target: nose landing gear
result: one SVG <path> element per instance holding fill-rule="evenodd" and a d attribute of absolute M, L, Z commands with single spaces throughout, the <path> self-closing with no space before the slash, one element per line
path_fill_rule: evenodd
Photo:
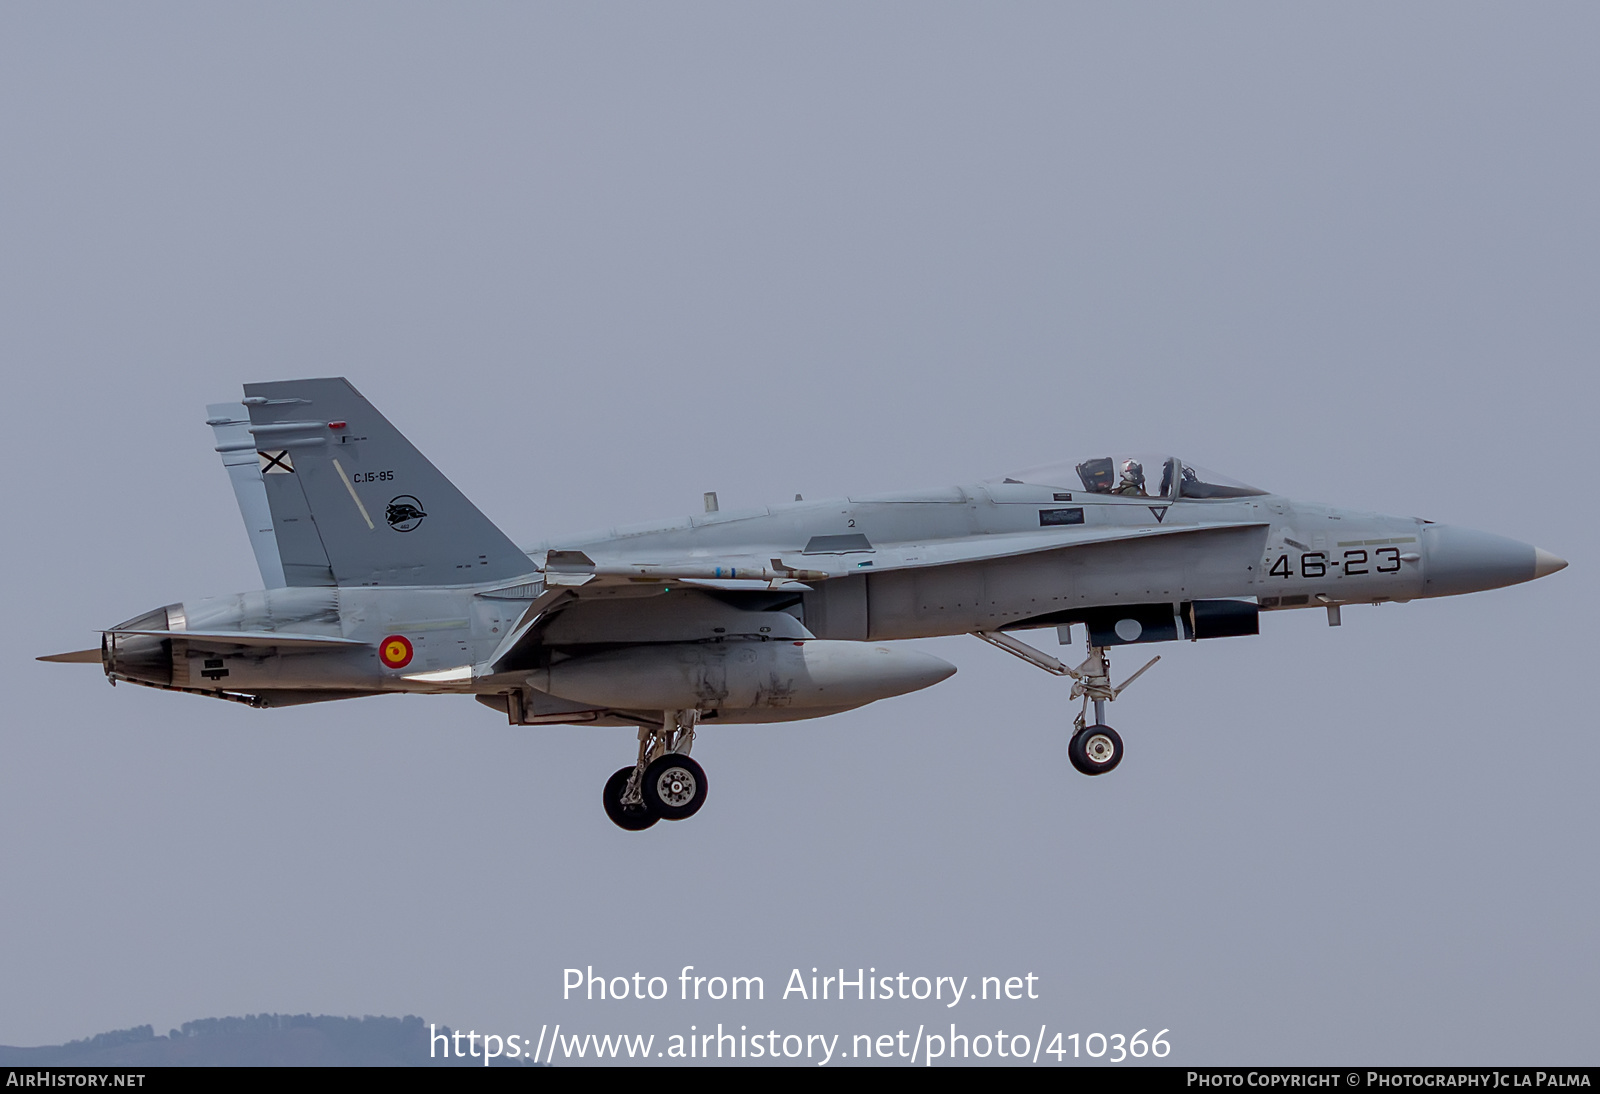
<path fill-rule="evenodd" d="M 634 765 L 617 770 L 606 783 L 602 799 L 608 817 L 621 828 L 631 831 L 643 830 L 662 820 L 682 820 L 695 815 L 706 801 L 707 779 L 701 766 L 689 756 L 699 718 L 699 711 L 664 711 L 661 725 L 640 725 L 638 757 Z"/>
<path fill-rule="evenodd" d="M 975 636 L 1053 675 L 1070 677 L 1074 680 L 1070 698 L 1083 700 L 1068 747 L 1068 758 L 1074 768 L 1082 774 L 1093 776 L 1108 773 L 1121 763 L 1124 748 L 1122 740 L 1115 730 L 1104 724 L 1106 703 L 1114 700 L 1135 680 L 1159 660 L 1159 655 L 1153 658 L 1120 685 L 1111 686 L 1109 658 L 1106 648 L 1090 645 L 1085 661 L 1073 668 L 1025 643 L 1001 632 L 974 632 Z M 1094 703 L 1095 724 L 1086 724 L 1090 701 Z"/>

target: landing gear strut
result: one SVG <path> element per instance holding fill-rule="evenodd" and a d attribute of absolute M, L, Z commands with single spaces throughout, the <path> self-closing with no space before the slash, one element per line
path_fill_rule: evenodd
<path fill-rule="evenodd" d="M 1117 688 L 1111 687 L 1109 657 L 1104 647 L 1089 646 L 1086 660 L 1069 673 L 1074 679 L 1071 697 L 1084 699 L 1074 723 L 1074 730 L 1068 746 L 1068 758 L 1074 768 L 1083 774 L 1092 776 L 1108 773 L 1121 762 L 1124 745 L 1115 730 L 1104 724 L 1106 703 L 1113 700 L 1139 673 Z M 1090 701 L 1094 704 L 1094 725 L 1085 725 Z"/>
<path fill-rule="evenodd" d="M 1159 656 L 1153 658 L 1120 685 L 1111 686 L 1109 658 L 1106 648 L 1089 645 L 1086 660 L 1074 668 L 1002 632 L 975 632 L 976 636 L 1054 675 L 1071 677 L 1074 681 L 1071 693 L 1072 699 L 1083 698 L 1082 706 L 1074 722 L 1074 730 L 1068 746 L 1068 759 L 1077 771 L 1090 776 L 1104 774 L 1117 767 L 1123 757 L 1123 742 L 1115 730 L 1104 724 L 1106 703 L 1114 700 L 1135 680 L 1159 660 Z M 1094 704 L 1094 724 L 1086 724 L 1090 701 Z"/>
<path fill-rule="evenodd" d="M 604 809 L 613 822 L 628 831 L 644 830 L 660 820 L 683 820 L 697 813 L 706 799 L 707 779 L 701 766 L 689 756 L 700 712 L 693 710 L 666 710 L 660 725 L 642 724 L 638 732 L 639 748 L 636 764 L 619 770 L 607 781 L 603 794 Z"/>

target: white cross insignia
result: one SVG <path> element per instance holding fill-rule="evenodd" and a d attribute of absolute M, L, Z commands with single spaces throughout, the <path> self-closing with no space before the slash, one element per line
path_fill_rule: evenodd
<path fill-rule="evenodd" d="M 286 449 L 274 452 L 258 451 L 258 456 L 261 474 L 287 474 L 294 473 L 294 468 L 291 456 Z"/>

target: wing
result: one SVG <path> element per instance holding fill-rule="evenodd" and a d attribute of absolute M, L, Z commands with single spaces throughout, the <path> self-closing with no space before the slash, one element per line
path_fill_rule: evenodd
<path fill-rule="evenodd" d="M 741 635 L 801 639 L 813 635 L 790 609 L 818 585 L 849 576 L 952 565 L 1074 549 L 1086 545 L 1151 538 L 1170 538 L 1222 530 L 1265 527 L 1259 522 L 1213 522 L 1177 526 L 1061 527 L 872 547 L 864 537 L 850 537 L 851 543 L 816 542 L 846 537 L 814 537 L 801 552 L 785 546 L 746 548 L 738 554 L 657 559 L 604 556 L 598 547 L 581 550 L 554 550 L 547 553 L 544 585 L 488 663 L 491 673 L 513 673 L 536 662 L 538 646 L 593 646 L 620 641 L 694 641 Z"/>
<path fill-rule="evenodd" d="M 803 551 L 778 545 L 750 548 L 734 554 L 663 559 L 593 558 L 581 550 L 550 551 L 546 561 L 546 585 L 584 586 L 670 579 L 717 588 L 788 587 L 804 588 L 803 583 L 862 573 L 940 566 L 1068 549 L 1084 545 L 1266 526 L 1264 522 L 1244 521 L 1170 525 L 1044 528 L 1034 531 L 989 534 L 873 546 L 863 537 L 814 537 Z M 851 543 L 816 542 L 849 539 Z"/>

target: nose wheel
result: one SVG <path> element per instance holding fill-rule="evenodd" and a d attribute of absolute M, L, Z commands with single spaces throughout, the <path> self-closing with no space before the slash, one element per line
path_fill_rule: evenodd
<path fill-rule="evenodd" d="M 1109 657 L 1105 648 L 1089 645 L 1087 658 L 1075 669 L 1006 633 L 979 631 L 975 636 L 1053 675 L 1069 677 L 1074 680 L 1070 698 L 1083 700 L 1068 747 L 1069 761 L 1082 774 L 1092 776 L 1108 773 L 1120 764 L 1123 754 L 1123 742 L 1115 730 L 1104 724 L 1105 707 L 1161 658 L 1156 656 L 1119 685 L 1111 685 Z M 1087 724 L 1090 703 L 1094 707 L 1094 724 Z"/>
<path fill-rule="evenodd" d="M 1069 760 L 1078 772 L 1091 776 L 1108 773 L 1120 763 L 1123 755 L 1123 743 L 1115 730 L 1108 726 L 1098 724 L 1078 729 L 1071 739 L 1068 749 Z"/>

